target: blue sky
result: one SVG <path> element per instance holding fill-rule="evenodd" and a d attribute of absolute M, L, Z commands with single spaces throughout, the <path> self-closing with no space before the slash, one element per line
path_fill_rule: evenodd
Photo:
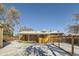
<path fill-rule="evenodd" d="M 13 4 L 6 4 L 4 5 L 8 8 L 15 6 L 14 7 L 19 10 L 21 14 L 21 18 L 20 22 L 21 26 L 31 27 L 35 30 L 40 30 L 45 29 L 49 30 L 49 29 L 53 30 L 57 30 L 62 32 L 66 30 L 67 32 L 67 29 L 68 25 L 69 25 L 75 22 L 73 16 L 72 18 L 72 14 L 77 13 L 79 13 L 79 4 L 67 4 L 69 3 L 66 4 L 62 3 L 64 4 L 59 3 L 61 4 L 56 3 L 58 4 L 54 3 L 50 4 L 39 4 L 41 3 L 37 4 L 32 4 L 34 3 L 30 4 L 24 3 L 26 4 L 22 3 L 24 4 L 20 3 L 15 4 L 11 3 Z M 15 32 L 16 32 L 20 29 L 19 28 L 16 24 L 15 28 Z"/>

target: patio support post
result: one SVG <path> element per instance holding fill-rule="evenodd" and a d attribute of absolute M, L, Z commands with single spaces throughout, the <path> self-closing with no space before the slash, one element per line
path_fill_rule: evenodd
<path fill-rule="evenodd" d="M 29 40 L 29 33 L 28 35 L 28 42 Z"/>
<path fill-rule="evenodd" d="M 39 44 L 39 34 L 37 35 L 38 39 L 37 38 L 38 42 Z"/>
<path fill-rule="evenodd" d="M 53 46 L 54 44 L 54 37 L 53 39 Z"/>
<path fill-rule="evenodd" d="M 48 38 L 49 43 L 53 43 L 51 41 L 51 33 L 50 35 L 49 33 Z"/>
<path fill-rule="evenodd" d="M 50 35 L 48 35 L 48 43 L 50 43 Z"/>
<path fill-rule="evenodd" d="M 53 40 L 53 46 L 54 44 L 54 39 L 51 40 L 52 41 Z"/>
<path fill-rule="evenodd" d="M 19 40 L 20 42 L 20 37 L 21 35 L 19 33 Z"/>
<path fill-rule="evenodd" d="M 58 47 L 60 47 L 60 37 L 58 37 Z"/>

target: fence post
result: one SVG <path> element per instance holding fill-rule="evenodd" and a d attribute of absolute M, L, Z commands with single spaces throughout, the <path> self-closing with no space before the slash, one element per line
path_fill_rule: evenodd
<path fill-rule="evenodd" d="M 72 36 L 72 42 L 71 40 L 72 46 L 71 48 L 72 52 L 72 57 L 74 54 L 74 36 Z"/>

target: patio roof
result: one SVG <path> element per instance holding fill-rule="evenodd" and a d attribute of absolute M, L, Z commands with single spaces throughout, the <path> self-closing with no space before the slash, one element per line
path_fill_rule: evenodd
<path fill-rule="evenodd" d="M 22 31 L 18 33 L 21 34 L 51 34 L 49 32 L 45 32 L 37 31 Z"/>
<path fill-rule="evenodd" d="M 48 32 L 36 31 L 22 31 L 18 33 L 21 34 L 46 34 L 57 33 L 62 33 L 60 32 L 55 32 L 51 31 L 53 32 L 50 32 L 46 31 Z"/>

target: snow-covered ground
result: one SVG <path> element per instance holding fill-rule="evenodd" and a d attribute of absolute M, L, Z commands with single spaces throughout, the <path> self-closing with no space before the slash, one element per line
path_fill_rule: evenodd
<path fill-rule="evenodd" d="M 3 48 L 0 49 L 0 56 L 56 56 L 54 55 L 61 56 L 69 56 L 69 54 L 57 47 L 49 43 L 48 44 L 44 44 L 32 43 L 24 43 L 16 41 L 13 41 L 12 43 L 8 45 Z"/>
<path fill-rule="evenodd" d="M 31 45 L 32 44 L 28 44 L 27 42 L 27 44 L 16 42 L 18 41 L 13 41 L 12 43 L 8 45 L 3 48 L 0 49 L 0 56 L 15 56 L 19 55 L 17 56 L 24 55 L 25 49 L 25 47 L 27 47 Z"/>
<path fill-rule="evenodd" d="M 72 52 L 72 48 L 71 44 L 67 43 L 60 43 L 60 47 L 65 50 L 71 53 Z M 79 46 L 74 45 L 74 55 L 75 55 L 79 56 Z M 58 46 L 58 43 L 54 43 L 54 44 Z"/>

